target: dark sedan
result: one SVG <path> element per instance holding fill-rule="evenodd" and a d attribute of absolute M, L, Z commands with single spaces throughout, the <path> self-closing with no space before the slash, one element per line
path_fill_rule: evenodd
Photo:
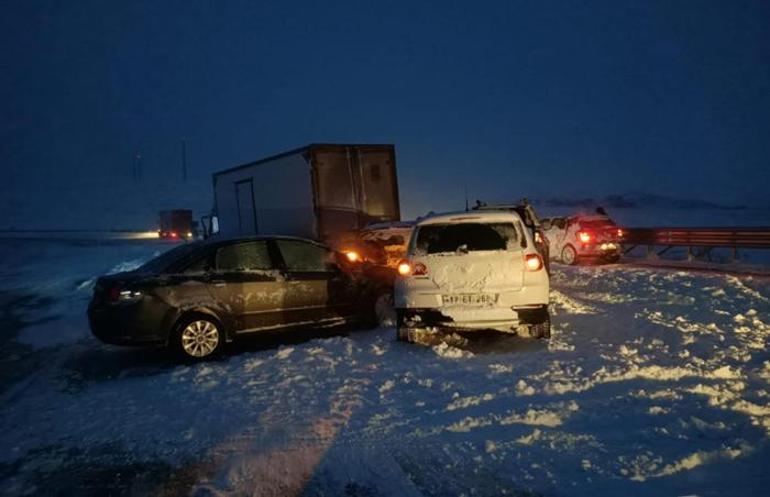
<path fill-rule="evenodd" d="M 189 358 L 202 359 L 218 353 L 226 343 L 243 334 L 261 331 L 308 327 L 327 327 L 370 319 L 375 296 L 369 283 L 340 266 L 345 260 L 326 247 L 308 240 L 286 237 L 262 237 L 256 238 L 196 242 L 179 246 L 148 262 L 136 270 L 102 277 L 97 280 L 88 313 L 92 333 L 106 343 L 125 345 L 166 345 Z"/>

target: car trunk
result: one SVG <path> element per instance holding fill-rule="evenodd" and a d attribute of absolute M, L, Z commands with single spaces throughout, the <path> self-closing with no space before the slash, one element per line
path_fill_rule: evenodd
<path fill-rule="evenodd" d="M 480 251 L 458 254 L 439 254 L 416 258 L 415 262 L 422 262 L 427 268 L 427 276 L 443 294 L 472 293 L 483 293 L 496 294 L 504 290 L 508 291 L 519 289 L 523 286 L 524 272 L 523 260 L 521 251 L 502 251 Z"/>
<path fill-rule="evenodd" d="M 524 235 L 518 232 L 511 222 L 486 223 L 480 222 L 462 222 L 421 226 L 416 236 L 413 254 L 414 262 L 425 264 L 427 271 L 426 276 L 440 291 L 444 305 L 493 305 L 501 291 L 516 291 L 522 287 L 524 278 L 524 268 L 520 237 Z M 453 295 L 465 295 L 456 299 Z"/>

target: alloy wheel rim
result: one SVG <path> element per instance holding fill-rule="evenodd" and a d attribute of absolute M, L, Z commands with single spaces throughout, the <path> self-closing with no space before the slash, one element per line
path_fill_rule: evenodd
<path fill-rule="evenodd" d="M 204 357 L 210 355 L 217 347 L 219 343 L 219 332 L 214 324 L 205 320 L 197 320 L 188 324 L 183 331 L 181 337 L 183 350 L 189 355 L 193 357 Z"/>
<path fill-rule="evenodd" d="M 564 262 L 568 264 L 572 264 L 574 262 L 575 256 L 575 250 L 570 247 L 565 247 L 565 248 L 563 252 L 563 258 Z"/>

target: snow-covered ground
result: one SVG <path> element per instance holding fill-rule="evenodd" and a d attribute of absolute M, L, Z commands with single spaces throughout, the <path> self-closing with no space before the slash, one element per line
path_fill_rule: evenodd
<path fill-rule="evenodd" d="M 481 495 L 766 495 L 770 484 L 767 467 L 770 451 L 770 279 L 620 266 L 573 268 L 554 266 L 552 305 L 555 330 L 549 344 L 495 334 L 453 336 L 432 346 L 395 343 L 393 329 L 365 330 L 330 336 L 321 332 L 248 341 L 217 361 L 195 365 L 173 364 L 162 353 L 105 346 L 90 337 L 83 315 L 95 275 L 134 266 L 166 246 L 158 242 L 75 242 L 0 240 L 0 311 L 3 317 L 0 335 L 0 491 L 5 495 L 300 495 L 398 496 Z"/>

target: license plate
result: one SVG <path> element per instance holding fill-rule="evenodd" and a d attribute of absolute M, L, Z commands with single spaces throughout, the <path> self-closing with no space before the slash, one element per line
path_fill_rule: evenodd
<path fill-rule="evenodd" d="M 444 306 L 461 305 L 472 305 L 479 306 L 492 304 L 496 303 L 498 295 L 496 294 L 452 294 L 450 295 L 442 295 L 442 302 Z"/>

